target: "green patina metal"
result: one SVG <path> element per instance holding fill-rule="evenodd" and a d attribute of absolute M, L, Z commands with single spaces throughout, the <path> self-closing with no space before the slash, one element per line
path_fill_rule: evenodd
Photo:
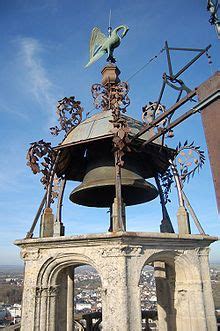
<path fill-rule="evenodd" d="M 108 56 L 107 61 L 114 63 L 115 62 L 115 58 L 113 57 L 113 53 L 114 49 L 120 45 L 122 39 L 127 33 L 129 29 L 126 25 L 121 25 L 116 28 L 112 30 L 108 37 L 99 30 L 101 29 L 97 28 L 98 27 L 93 28 L 90 40 L 90 59 L 88 63 L 85 67 L 87 67 L 92 64 L 105 54 L 107 53 Z M 119 33 L 119 30 L 123 30 L 123 31 L 120 37 Z"/>

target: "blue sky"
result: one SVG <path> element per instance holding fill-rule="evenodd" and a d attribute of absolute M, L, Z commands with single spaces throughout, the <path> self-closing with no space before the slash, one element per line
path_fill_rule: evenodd
<path fill-rule="evenodd" d="M 100 72 L 106 60 L 102 59 L 87 69 L 83 66 L 88 62 L 90 33 L 94 26 L 99 26 L 104 33 L 107 29 L 109 8 L 112 8 L 112 27 L 125 23 L 130 29 L 119 48 L 115 52 L 121 72 L 121 79 L 126 80 L 152 57 L 159 52 L 167 39 L 171 46 L 203 48 L 211 43 L 212 68 L 208 65 L 206 57 L 201 58 L 183 77 L 185 82 L 192 88 L 200 84 L 219 68 L 220 60 L 220 46 L 214 28 L 208 23 L 209 15 L 206 9 L 206 1 L 175 0 L 135 1 L 126 0 L 120 1 L 95 1 L 46 0 L 42 1 L 16 0 L 12 1 L 0 0 L 1 49 L 0 56 L 1 69 L 0 82 L 0 99 L 1 129 L 0 150 L 1 156 L 0 169 L 1 189 L 0 208 L 1 230 L 0 253 L 0 264 L 20 264 L 19 249 L 12 244 L 13 240 L 24 237 L 30 226 L 44 192 L 38 176 L 34 176 L 26 165 L 25 158 L 29 143 L 43 138 L 56 146 L 58 140 L 50 135 L 49 128 L 56 123 L 56 101 L 65 96 L 75 95 L 82 103 L 85 113 L 93 108 L 90 90 L 92 84 L 101 80 Z M 204 169 L 185 188 L 193 206 L 206 232 L 211 235 L 219 235 L 219 220 L 209 162 L 207 158 Z M 167 70 L 164 52 L 157 61 L 153 62 L 129 81 L 131 103 L 127 114 L 140 120 L 142 106 L 148 102 L 156 99 L 160 90 L 162 73 Z M 69 183 L 66 188 L 64 211 L 64 221 L 67 234 L 103 232 L 108 228 L 108 215 L 106 209 L 94 209 L 73 205 L 67 198 L 75 184 Z M 127 221 L 129 230 L 140 231 L 158 231 L 161 218 L 159 202 L 158 199 L 147 204 L 127 208 Z M 207 153 L 200 115 L 198 114 L 188 120 L 175 130 L 175 138 L 167 142 L 173 147 L 187 138 L 191 141 L 195 141 Z M 176 226 L 177 197 L 174 188 L 171 196 L 172 204 L 168 206 L 174 225 Z M 174 65 L 176 69 L 189 58 L 189 54 L 173 54 Z M 220 261 L 220 244 L 214 243 L 211 250 L 211 262 Z M 174 100 L 171 93 L 167 93 L 165 101 L 167 108 Z"/>

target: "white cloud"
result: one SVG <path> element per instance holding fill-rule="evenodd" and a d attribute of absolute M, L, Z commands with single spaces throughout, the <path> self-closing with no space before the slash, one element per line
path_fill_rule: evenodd
<path fill-rule="evenodd" d="M 43 48 L 41 44 L 37 39 L 31 38 L 20 38 L 19 41 L 20 50 L 20 54 L 22 62 L 22 64 L 25 68 L 26 80 L 27 90 L 28 88 L 40 105 L 47 109 L 51 110 L 51 106 L 54 106 L 56 100 L 53 95 L 52 91 L 54 87 L 52 82 L 43 64 L 41 57 L 41 53 L 43 52 Z"/>

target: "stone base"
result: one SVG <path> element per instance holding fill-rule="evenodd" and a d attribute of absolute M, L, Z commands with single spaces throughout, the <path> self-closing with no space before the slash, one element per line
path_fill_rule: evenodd
<path fill-rule="evenodd" d="M 141 271 L 146 264 L 154 265 L 157 290 L 159 331 L 211 331 L 216 330 L 216 324 L 209 272 L 208 253 L 208 246 L 218 238 L 199 235 L 182 235 L 163 233 L 144 233 L 122 232 L 91 235 L 18 240 L 14 243 L 21 248 L 21 254 L 25 262 L 25 273 L 22 312 L 22 331 L 64 331 L 72 329 L 68 320 L 69 310 L 68 280 L 70 267 L 88 264 L 94 267 L 100 275 L 102 286 L 102 320 L 104 331 L 141 331 L 140 279 Z M 72 285 L 69 291 L 73 291 Z"/>

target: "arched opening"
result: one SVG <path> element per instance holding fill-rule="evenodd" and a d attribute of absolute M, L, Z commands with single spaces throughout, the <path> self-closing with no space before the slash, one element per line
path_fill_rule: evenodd
<path fill-rule="evenodd" d="M 142 330 L 148 330 L 146 331 L 154 330 L 158 330 L 157 325 L 158 327 L 157 318 L 157 302 L 156 287 L 154 273 L 154 268 L 150 265 L 145 265 L 142 270 L 141 273 L 139 285 L 140 291 L 141 304 L 142 324 Z"/>
<path fill-rule="evenodd" d="M 70 265 L 61 269 L 57 276 L 56 284 L 58 288 L 58 294 L 56 298 L 56 310 L 55 317 L 56 315 L 55 331 L 79 331 L 84 330 L 91 331 L 100 330 L 102 318 L 101 301 L 101 280 L 99 275 L 95 268 L 87 264 L 79 264 L 77 265 Z"/>
<path fill-rule="evenodd" d="M 95 268 L 88 265 L 83 265 L 75 268 L 74 273 L 75 274 L 74 281 L 74 331 L 89 330 L 100 330 L 101 326 L 102 316 L 101 281 L 100 277 Z"/>
<path fill-rule="evenodd" d="M 202 292 L 199 270 L 196 265 L 195 257 L 192 252 L 161 251 L 153 254 L 146 260 L 143 266 L 139 284 L 141 289 L 141 280 L 146 269 L 146 265 L 153 267 L 153 271 L 155 282 L 155 294 L 157 298 L 156 311 L 154 315 L 149 313 L 149 308 L 146 314 L 145 312 L 146 317 L 143 325 L 142 330 L 152 331 L 161 330 L 166 331 L 191 330 L 192 322 L 200 328 L 200 319 L 202 319 L 204 315 L 202 308 L 200 311 L 200 316 L 195 318 L 197 309 L 197 307 L 201 305 L 202 299 L 198 294 Z M 150 317 L 154 317 L 157 312 L 158 325 L 150 325 Z"/>
<path fill-rule="evenodd" d="M 101 326 L 101 292 L 102 276 L 98 266 L 88 257 L 84 255 L 67 252 L 65 253 L 58 253 L 56 258 L 50 258 L 44 262 L 38 274 L 36 288 L 36 301 L 34 318 L 36 326 L 36 330 L 61 331 L 86 330 L 100 330 Z M 88 289 L 88 284 L 91 278 L 96 280 L 94 291 L 91 291 L 91 297 L 87 297 L 87 310 L 82 310 L 80 316 L 76 310 L 77 296 L 83 290 L 79 284 L 78 279 L 79 270 L 81 271 L 83 268 L 87 270 L 87 276 L 84 275 L 82 278 L 90 278 L 85 282 L 84 287 Z M 98 308 L 95 304 L 95 293 L 99 293 Z M 90 307 L 89 302 L 92 303 Z"/>
<path fill-rule="evenodd" d="M 146 261 L 142 269 L 139 284 L 141 292 L 141 300 L 142 322 L 142 330 L 151 331 L 161 330 L 172 331 L 176 331 L 176 310 L 174 306 L 175 290 L 176 273 L 174 265 L 174 256 L 169 256 L 169 252 L 155 253 Z"/>

